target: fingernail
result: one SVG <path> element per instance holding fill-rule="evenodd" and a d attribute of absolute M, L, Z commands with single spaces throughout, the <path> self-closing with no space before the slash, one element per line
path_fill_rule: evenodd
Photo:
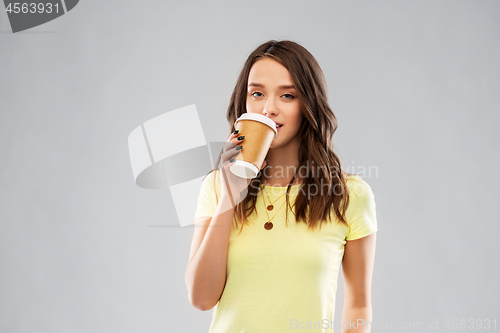
<path fill-rule="evenodd" d="M 241 150 L 243 147 L 244 146 L 237 146 L 235 150 Z"/>
<path fill-rule="evenodd" d="M 245 138 L 245 136 L 241 136 L 236 139 L 241 140 Z"/>
<path fill-rule="evenodd" d="M 231 163 L 236 161 L 236 159 L 231 159 L 230 162 Z"/>
<path fill-rule="evenodd" d="M 234 135 L 240 132 L 238 131 L 240 130 L 235 130 L 232 134 Z"/>

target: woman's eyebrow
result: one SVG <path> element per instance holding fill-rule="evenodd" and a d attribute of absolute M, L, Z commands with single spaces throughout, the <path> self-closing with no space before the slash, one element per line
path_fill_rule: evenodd
<path fill-rule="evenodd" d="M 295 89 L 295 86 L 293 85 L 282 85 L 277 88 L 279 89 Z M 249 87 L 251 86 L 264 88 L 265 86 L 259 83 L 252 83 L 254 82 L 248 84 L 248 88 Z"/>

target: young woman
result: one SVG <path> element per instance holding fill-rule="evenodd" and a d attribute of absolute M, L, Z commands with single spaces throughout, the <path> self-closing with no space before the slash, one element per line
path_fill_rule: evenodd
<path fill-rule="evenodd" d="M 261 45 L 248 57 L 233 92 L 227 112 L 231 132 L 214 168 L 204 179 L 198 201 L 190 257 L 185 276 L 190 302 L 196 308 L 205 311 L 215 307 L 210 332 L 287 332 L 305 328 L 309 332 L 332 332 L 338 273 L 342 264 L 345 285 L 345 292 L 342 319 L 342 332 L 369 332 L 372 314 L 371 299 L 371 286 L 377 226 L 374 196 L 370 186 L 359 176 L 345 173 L 334 151 L 332 137 L 337 127 L 337 120 L 328 104 L 326 85 L 322 71 L 314 57 L 302 46 L 294 42 L 272 40 Z M 245 133 L 236 133 L 234 126 L 236 119 L 245 112 L 263 114 L 280 126 L 257 177 L 251 180 L 242 179 L 232 174 L 229 170 L 235 156 L 245 150 Z"/>

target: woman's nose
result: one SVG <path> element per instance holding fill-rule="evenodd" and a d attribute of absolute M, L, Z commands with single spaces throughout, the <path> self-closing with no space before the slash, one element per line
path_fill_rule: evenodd
<path fill-rule="evenodd" d="M 263 114 L 267 116 L 268 115 L 276 115 L 277 113 L 277 111 L 274 104 L 269 98 L 263 110 Z"/>

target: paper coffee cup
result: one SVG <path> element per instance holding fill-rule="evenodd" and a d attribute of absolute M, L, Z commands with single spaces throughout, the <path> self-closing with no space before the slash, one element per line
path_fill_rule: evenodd
<path fill-rule="evenodd" d="M 236 121 L 234 125 L 239 132 L 238 134 L 246 137 L 243 141 L 244 147 L 241 151 L 235 158 L 236 160 L 230 168 L 231 172 L 237 176 L 248 179 L 252 179 L 256 177 L 272 143 L 277 134 L 276 125 L 274 121 L 264 115 L 253 113 L 243 113 Z"/>

